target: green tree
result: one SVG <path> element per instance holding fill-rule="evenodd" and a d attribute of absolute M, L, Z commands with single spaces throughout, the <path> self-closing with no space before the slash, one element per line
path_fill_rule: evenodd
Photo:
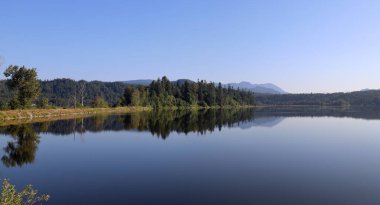
<path fill-rule="evenodd" d="M 184 86 L 183 92 L 184 100 L 190 105 L 194 104 L 197 100 L 196 91 L 196 84 L 194 83 L 190 83 L 187 81 L 185 81 Z"/>
<path fill-rule="evenodd" d="M 124 93 L 124 97 L 125 105 L 131 105 L 132 101 L 132 97 L 134 90 L 135 89 L 131 86 L 129 85 L 125 88 Z"/>
<path fill-rule="evenodd" d="M 23 66 L 22 67 L 10 65 L 4 72 L 5 77 L 11 77 L 7 82 L 7 86 L 14 92 L 14 96 L 12 100 L 16 104 L 20 106 L 20 108 L 25 108 L 31 106 L 32 102 L 39 96 L 40 92 L 40 84 L 37 78 L 37 72 L 35 68 L 27 68 Z M 16 108 L 18 107 L 13 107 Z"/>
<path fill-rule="evenodd" d="M 170 80 L 165 76 L 163 77 L 162 78 L 161 83 L 161 87 L 164 91 L 164 93 L 166 93 L 170 95 L 172 94 L 172 86 Z"/>
<path fill-rule="evenodd" d="M 208 91 L 206 99 L 206 103 L 211 106 L 215 106 L 216 98 L 215 87 L 214 83 L 210 83 L 208 86 Z"/>
<path fill-rule="evenodd" d="M 39 108 L 49 108 L 49 99 L 45 97 L 44 97 L 40 99 L 39 98 L 37 105 Z"/>
<path fill-rule="evenodd" d="M 223 106 L 224 105 L 225 97 L 223 94 L 223 89 L 221 83 L 219 83 L 217 88 L 216 97 L 216 101 L 219 106 Z"/>
<path fill-rule="evenodd" d="M 141 105 L 140 91 L 138 89 L 134 89 L 136 90 L 133 90 L 131 98 L 131 105 L 133 106 L 137 106 Z"/>

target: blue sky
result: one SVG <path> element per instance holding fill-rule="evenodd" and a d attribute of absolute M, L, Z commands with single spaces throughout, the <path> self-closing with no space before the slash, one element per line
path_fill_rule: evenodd
<path fill-rule="evenodd" d="M 264 0 L 260 1 L 248 0 L 147 0 L 123 1 L 47 0 L 2 1 L 0 9 L 0 55 L 4 60 L 3 70 L 9 64 L 23 65 L 38 68 L 40 79 L 51 79 L 65 77 L 76 79 L 115 81 L 135 79 L 153 79 L 165 75 L 171 79 L 186 78 L 195 80 L 202 79 L 224 83 L 246 81 L 257 83 L 271 82 L 290 92 L 326 92 L 359 90 L 365 88 L 380 88 L 380 0 L 368 0 Z"/>

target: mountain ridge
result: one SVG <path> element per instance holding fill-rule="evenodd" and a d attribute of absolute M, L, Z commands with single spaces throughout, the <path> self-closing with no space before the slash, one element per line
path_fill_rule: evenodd
<path fill-rule="evenodd" d="M 246 89 L 251 90 L 256 93 L 276 94 L 286 94 L 288 93 L 278 86 L 272 83 L 254 84 L 251 83 L 246 81 L 242 81 L 239 83 L 229 83 L 225 85 L 230 86 L 231 86 L 235 89 L 239 88 L 242 89 Z"/>

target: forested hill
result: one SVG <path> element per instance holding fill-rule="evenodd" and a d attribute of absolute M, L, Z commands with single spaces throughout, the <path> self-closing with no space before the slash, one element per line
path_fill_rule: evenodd
<path fill-rule="evenodd" d="M 47 98 L 50 105 L 65 107 L 73 107 L 75 101 L 79 105 L 83 104 L 85 106 L 92 106 L 97 97 L 103 98 L 110 106 L 121 105 L 162 106 L 180 106 L 199 105 L 203 106 L 230 105 L 252 105 L 256 103 L 258 105 L 302 105 L 325 106 L 380 106 L 380 90 L 368 90 L 345 93 L 317 94 L 280 94 L 274 95 L 257 93 L 254 97 L 253 92 L 242 90 L 236 90 L 231 87 L 227 88 L 220 84 L 208 83 L 204 81 L 195 82 L 186 80 L 170 81 L 166 77 L 152 82 L 148 85 L 129 85 L 124 82 L 76 81 L 69 79 L 58 79 L 46 81 L 40 81 L 41 91 L 39 99 Z M 5 80 L 0 80 L 0 107 L 10 101 L 11 97 L 11 93 L 5 84 Z"/>
<path fill-rule="evenodd" d="M 109 106 L 120 106 L 124 105 L 145 106 L 192 106 L 196 105 L 205 106 L 222 106 L 229 105 L 233 106 L 240 105 L 254 105 L 254 96 L 251 91 L 237 90 L 231 88 L 223 88 L 220 84 L 208 83 L 205 81 L 194 82 L 185 80 L 171 81 L 164 77 L 155 81 L 148 85 L 130 85 L 123 82 L 79 81 L 75 81 L 71 79 L 60 79 L 40 81 L 41 93 L 38 99 L 47 98 L 50 105 L 65 107 L 73 107 L 75 103 L 82 106 L 82 99 L 84 106 L 92 106 L 95 100 L 100 97 L 106 101 Z M 6 85 L 5 80 L 0 80 L 0 103 L 4 105 L 11 100 L 12 95 Z"/>
<path fill-rule="evenodd" d="M 125 83 L 117 82 L 85 81 L 75 81 L 71 79 L 56 79 L 54 80 L 40 81 L 41 91 L 40 98 L 45 98 L 49 99 L 49 103 L 56 106 L 70 107 L 74 104 L 75 98 L 78 103 L 81 103 L 82 94 L 83 96 L 84 105 L 91 105 L 97 96 L 99 96 L 103 98 L 111 105 L 117 104 L 122 96 L 126 87 Z M 9 92 L 5 84 L 5 79 L 0 82 L 0 98 L 4 101 L 9 101 L 11 97 Z"/>
<path fill-rule="evenodd" d="M 367 90 L 365 91 L 360 91 L 345 93 L 318 94 L 293 94 L 271 95 L 256 95 L 256 101 L 258 105 L 304 105 L 327 106 L 380 106 L 380 90 Z"/>

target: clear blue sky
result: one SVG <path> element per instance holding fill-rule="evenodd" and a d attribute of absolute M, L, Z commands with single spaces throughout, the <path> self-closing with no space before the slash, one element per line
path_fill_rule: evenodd
<path fill-rule="evenodd" d="M 165 75 L 172 79 L 185 78 L 194 79 L 204 79 L 223 83 L 245 81 L 256 83 L 271 82 L 290 92 L 325 92 L 358 90 L 365 88 L 380 88 L 380 0 L 264 0 L 260 1 L 248 0 L 136 0 L 132 1 L 60 0 L 26 0 L 12 1 L 1 1 L 0 10 L 0 54 L 4 59 L 3 69 L 10 64 L 24 65 L 38 68 L 40 79 L 51 79 L 65 77 L 76 79 L 115 81 L 135 79 L 153 79 Z"/>

